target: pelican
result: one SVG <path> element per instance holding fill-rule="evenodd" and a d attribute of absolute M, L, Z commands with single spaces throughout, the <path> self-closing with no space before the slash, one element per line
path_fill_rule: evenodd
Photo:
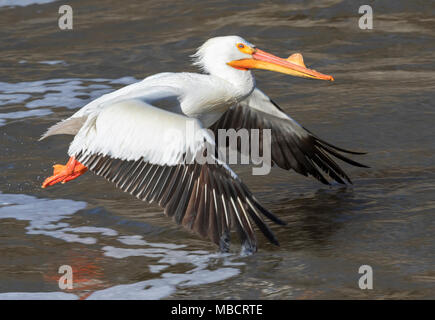
<path fill-rule="evenodd" d="M 258 249 L 254 226 L 258 228 L 271 243 L 279 245 L 276 237 L 265 222 L 264 217 L 280 225 L 286 224 L 263 207 L 237 175 L 228 165 L 214 154 L 208 155 L 216 161 L 202 163 L 187 156 L 202 154 L 207 145 L 216 143 L 209 130 L 228 129 L 272 129 L 271 152 L 272 164 L 286 170 L 294 170 L 299 174 L 312 176 L 325 184 L 329 184 L 322 171 L 340 184 L 351 183 L 350 179 L 334 160 L 333 156 L 354 166 L 366 167 L 342 154 L 364 154 L 339 148 L 319 138 L 296 122 L 256 86 L 253 69 L 269 70 L 298 77 L 334 81 L 333 77 L 305 67 L 301 54 L 294 54 L 285 60 L 261 50 L 251 43 L 238 36 L 224 36 L 208 39 L 193 56 L 195 66 L 199 66 L 203 73 L 159 73 L 100 97 L 87 104 L 70 117 L 50 127 L 41 139 L 54 135 L 63 134 L 75 135 L 68 149 L 69 161 L 64 165 L 55 164 L 53 175 L 42 183 L 43 188 L 75 179 L 88 170 L 109 180 L 119 188 L 146 202 L 157 202 L 164 210 L 165 214 L 191 231 L 214 242 L 224 253 L 230 248 L 230 233 L 234 229 L 240 238 L 242 249 L 246 252 L 254 252 Z M 193 124 L 196 135 L 186 134 L 187 123 Z M 167 139 L 169 132 L 176 133 L 171 141 Z"/>

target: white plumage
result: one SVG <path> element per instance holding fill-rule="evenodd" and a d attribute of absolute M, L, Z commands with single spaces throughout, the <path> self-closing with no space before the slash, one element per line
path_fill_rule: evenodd
<path fill-rule="evenodd" d="M 204 140 L 214 143 L 202 127 L 200 122 L 196 119 L 161 109 L 138 99 L 128 99 L 109 104 L 102 108 L 95 114 L 90 115 L 71 143 L 68 153 L 72 156 L 79 154 L 98 154 L 126 160 L 134 160 L 143 159 L 153 164 L 176 165 L 182 162 L 184 153 L 195 154 L 204 147 Z M 190 128 L 192 132 L 187 132 Z"/>
<path fill-rule="evenodd" d="M 201 163 L 196 160 L 187 161 L 190 155 L 203 155 L 208 145 L 215 146 L 214 136 L 206 129 L 232 128 L 239 129 L 242 125 L 249 129 L 273 128 L 272 151 L 272 162 L 282 168 L 294 170 L 305 175 L 312 175 L 324 183 L 328 183 L 317 168 L 322 169 L 338 182 L 343 183 L 342 177 L 350 181 L 346 175 L 325 153 L 331 154 L 353 165 L 360 165 L 335 151 L 349 152 L 333 146 L 315 137 L 282 111 L 275 103 L 255 86 L 255 80 L 251 69 L 265 69 L 303 77 L 330 80 L 334 78 L 306 68 L 301 57 L 282 59 L 266 53 L 237 35 L 213 38 L 205 42 L 193 56 L 194 64 L 200 67 L 206 74 L 188 73 L 161 73 L 102 96 L 86 105 L 69 118 L 51 127 L 41 139 L 56 134 L 73 134 L 74 138 L 69 148 L 70 160 L 66 166 L 57 165 L 53 176 L 44 181 L 43 187 L 74 179 L 88 169 L 116 184 L 120 188 L 145 201 L 157 201 L 174 220 L 204 237 L 208 237 L 224 251 L 228 250 L 230 231 L 234 226 L 240 237 L 244 248 L 250 251 L 256 251 L 256 240 L 253 228 L 253 221 L 272 243 L 278 244 L 276 238 L 262 219 L 262 215 L 281 225 L 283 222 L 263 208 L 231 169 L 212 154 L 208 154 L 214 163 Z"/>
<path fill-rule="evenodd" d="M 200 66 L 207 74 L 185 73 L 161 73 L 148 77 L 143 80 L 102 96 L 89 103 L 61 124 L 68 124 L 79 118 L 82 125 L 77 132 L 69 148 L 69 155 L 96 153 L 126 160 L 136 160 L 142 157 L 151 163 L 173 165 L 181 162 L 184 153 L 189 152 L 195 153 L 204 146 L 203 139 L 213 141 L 203 129 L 199 135 L 195 132 L 208 127 L 218 120 L 229 107 L 245 99 L 254 89 L 255 81 L 251 71 L 242 72 L 229 66 L 225 62 L 250 57 L 236 49 L 236 44 L 241 43 L 252 46 L 249 42 L 237 36 L 212 38 L 200 47 L 194 56 L 194 64 Z M 192 141 L 186 141 L 186 131 L 187 123 L 191 123 L 195 131 Z M 44 138 L 52 134 L 49 129 Z"/>

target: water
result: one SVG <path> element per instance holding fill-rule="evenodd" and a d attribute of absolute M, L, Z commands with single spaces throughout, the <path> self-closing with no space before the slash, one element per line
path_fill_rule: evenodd
<path fill-rule="evenodd" d="M 128 1 L 73 1 L 74 31 L 59 31 L 57 24 L 59 1 L 21 1 L 0 1 L 0 218 L 0 299 L 27 298 L 35 299 L 184 298 L 306 299 L 357 298 L 435 298 L 435 128 L 434 95 L 435 81 L 435 6 L 429 1 L 374 2 L 374 30 L 358 29 L 358 4 L 349 0 L 237 3 L 233 1 Z M 288 223 L 285 227 L 271 226 L 281 243 L 279 248 L 270 245 L 259 235 L 259 252 L 254 256 L 240 257 L 237 244 L 229 255 L 219 254 L 214 246 L 179 228 L 166 218 L 159 207 L 145 204 L 116 189 L 104 180 L 89 173 L 75 181 L 44 190 L 40 188 L 43 179 L 51 173 L 51 164 L 67 161 L 66 150 L 71 137 L 59 136 L 40 142 L 36 141 L 47 127 L 68 116 L 94 98 L 155 73 L 166 71 L 195 71 L 188 58 L 203 41 L 212 36 L 238 34 L 265 50 L 284 57 L 301 51 L 307 65 L 335 77 L 335 83 L 302 80 L 268 72 L 256 71 L 258 86 L 278 102 L 283 109 L 306 127 L 328 141 L 347 148 L 368 151 L 368 155 L 357 158 L 372 169 L 345 167 L 355 185 L 345 188 L 338 186 L 326 187 L 313 180 L 277 169 L 262 179 L 250 175 L 250 167 L 234 168 L 264 205 Z M 358 286 L 358 268 L 365 263 L 374 269 L 374 289 L 362 291 Z M 74 290 L 59 290 L 60 265 L 72 265 L 75 285 Z"/>

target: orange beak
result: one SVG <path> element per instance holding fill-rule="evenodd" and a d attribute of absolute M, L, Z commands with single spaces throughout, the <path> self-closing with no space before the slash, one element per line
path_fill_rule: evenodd
<path fill-rule="evenodd" d="M 316 79 L 334 81 L 334 78 L 330 75 L 323 74 L 311 69 L 306 68 L 301 55 L 297 54 L 292 55 L 287 59 L 283 59 L 268 53 L 259 49 L 253 49 L 252 58 L 238 60 L 234 60 L 228 63 L 227 64 L 237 69 L 245 70 L 254 69 L 260 69 L 273 71 L 291 75 L 299 77 Z"/>

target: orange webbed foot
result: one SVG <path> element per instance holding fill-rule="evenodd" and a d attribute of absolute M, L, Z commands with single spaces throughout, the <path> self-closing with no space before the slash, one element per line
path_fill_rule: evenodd
<path fill-rule="evenodd" d="M 87 171 L 87 167 L 81 164 L 80 162 L 76 161 L 74 157 L 71 157 L 66 165 L 62 165 L 58 164 L 54 165 L 53 175 L 47 178 L 42 185 L 42 189 L 60 182 L 64 183 L 72 180 L 83 174 Z"/>
<path fill-rule="evenodd" d="M 60 173 L 64 170 L 65 170 L 66 165 L 56 164 L 54 165 L 53 166 L 53 175 L 56 175 Z"/>

